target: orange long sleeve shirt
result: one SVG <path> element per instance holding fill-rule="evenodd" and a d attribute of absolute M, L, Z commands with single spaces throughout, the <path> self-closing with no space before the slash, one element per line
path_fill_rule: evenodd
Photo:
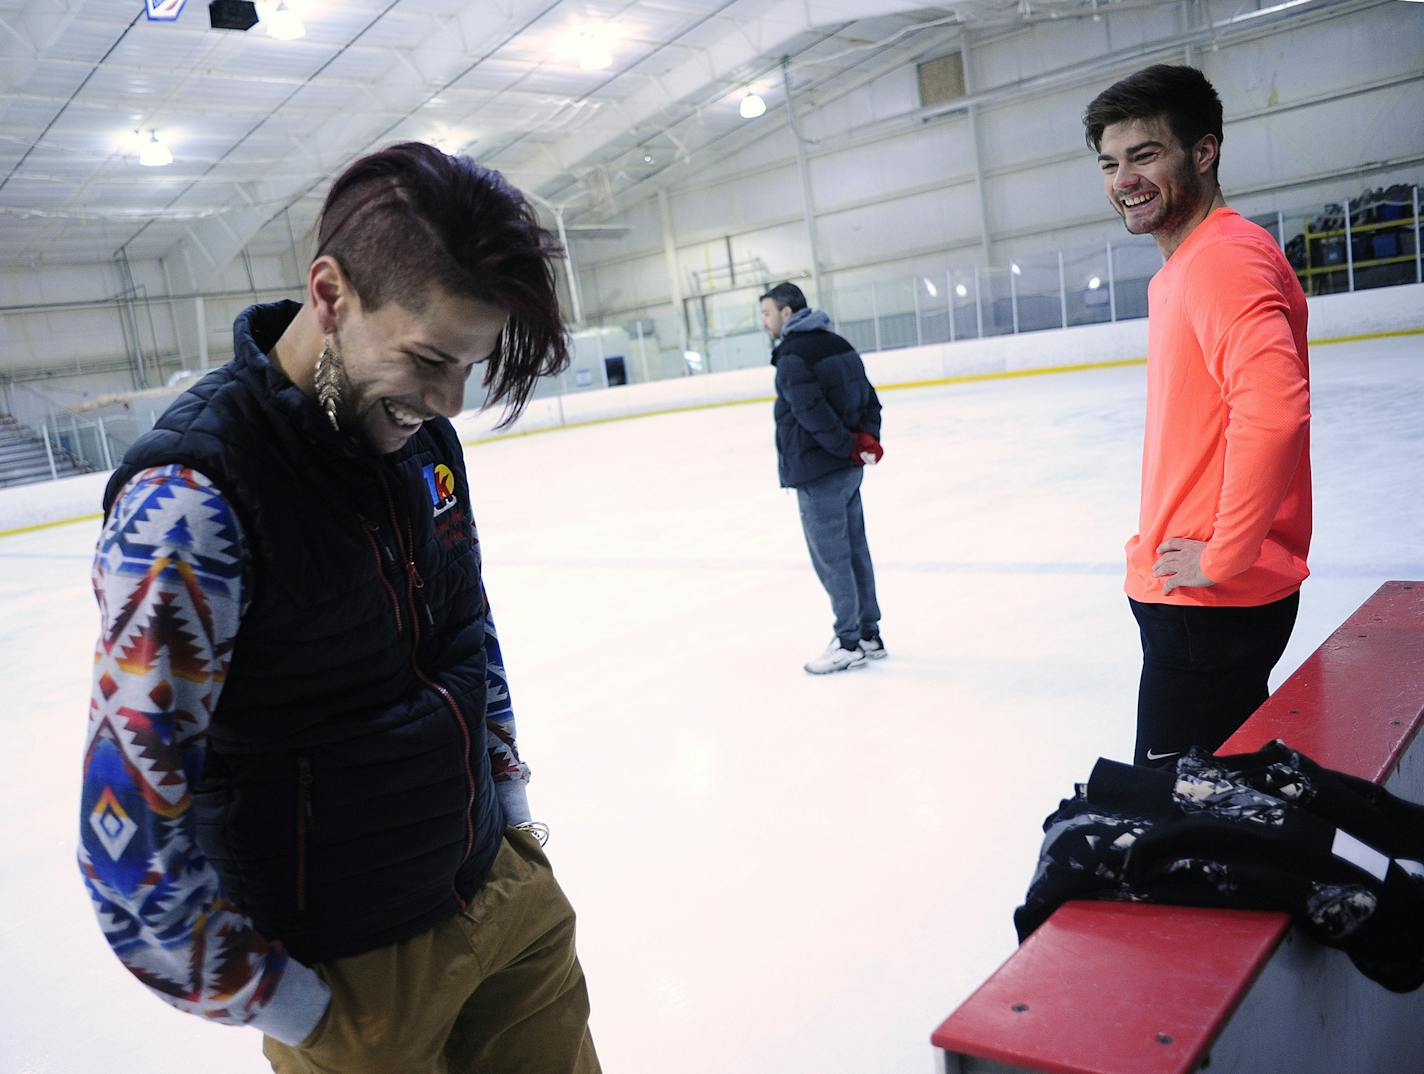
<path fill-rule="evenodd" d="M 1309 382 L 1306 301 L 1298 281 L 1270 234 L 1227 207 L 1213 211 L 1174 252 L 1150 283 L 1147 406 L 1138 533 L 1127 544 L 1127 594 L 1140 602 L 1216 606 L 1256 606 L 1278 600 L 1297 590 L 1309 572 L 1306 561 L 1313 526 L 1309 450 Z M 1207 541 L 1200 565 L 1214 586 L 1177 588 L 1167 596 L 1152 571 L 1162 541 L 1177 537 Z"/>

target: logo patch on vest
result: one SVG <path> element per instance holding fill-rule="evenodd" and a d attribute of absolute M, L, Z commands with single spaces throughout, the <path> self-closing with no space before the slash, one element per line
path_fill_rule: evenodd
<path fill-rule="evenodd" d="M 433 517 L 438 517 L 455 506 L 458 501 L 455 492 L 456 484 L 454 475 L 446 464 L 430 464 L 422 468 L 433 509 Z"/>

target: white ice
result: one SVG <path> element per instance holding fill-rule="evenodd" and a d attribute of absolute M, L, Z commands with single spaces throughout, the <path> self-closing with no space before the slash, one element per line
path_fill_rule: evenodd
<path fill-rule="evenodd" d="M 800 666 L 831 639 L 831 614 L 806 557 L 792 495 L 776 488 L 769 405 L 749 405 L 643 419 L 483 444 L 467 452 L 491 598 L 502 631 L 535 815 L 552 827 L 551 858 L 580 915 L 580 949 L 591 987 L 595 1039 L 609 1074 L 922 1074 L 933 1068 L 929 1032 L 1014 949 L 1011 916 L 1035 864 L 1042 819 L 1101 756 L 1129 755 L 1140 649 L 1121 587 L 1121 546 L 1135 527 L 1144 373 L 1129 368 L 884 392 L 886 461 L 867 475 L 864 496 L 890 658 L 863 670 L 813 679 Z M 233 1074 L 265 1070 L 257 1032 L 209 1025 L 167 1008 L 127 975 L 103 943 L 74 863 L 80 766 L 96 615 L 87 575 L 96 522 L 0 538 L 0 835 L 0 1074 Z M 1424 578 L 1424 500 L 1417 489 L 1424 451 L 1424 336 L 1315 347 L 1313 355 L 1316 529 L 1298 625 L 1274 681 L 1279 682 L 1386 578 Z"/>

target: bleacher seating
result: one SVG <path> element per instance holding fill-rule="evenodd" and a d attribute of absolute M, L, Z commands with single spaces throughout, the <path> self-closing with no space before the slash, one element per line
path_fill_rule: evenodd
<path fill-rule="evenodd" d="M 20 424 L 10 414 L 0 414 L 0 487 L 19 485 L 90 472 L 93 468 L 77 460 L 52 441 L 47 451 L 45 441 Z"/>

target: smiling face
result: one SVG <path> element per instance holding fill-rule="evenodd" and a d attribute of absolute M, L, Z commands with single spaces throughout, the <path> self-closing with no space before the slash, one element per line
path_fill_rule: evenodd
<path fill-rule="evenodd" d="M 1207 135 L 1191 147 L 1181 146 L 1164 116 L 1110 124 L 1103 130 L 1098 159 L 1108 200 L 1131 234 L 1152 234 L 1164 252 L 1170 254 L 1209 211 L 1217 190 L 1213 167 L 1219 148 L 1215 135 Z"/>
<path fill-rule="evenodd" d="M 465 385 L 475 366 L 491 354 L 508 319 L 501 309 L 476 299 L 437 292 L 430 294 L 422 311 L 411 311 L 392 300 L 371 313 L 363 310 L 353 291 L 347 296 L 350 300 L 330 330 L 332 348 L 339 360 L 342 390 L 337 412 L 340 428 L 368 444 L 378 454 L 399 450 L 426 420 L 436 416 L 453 417 L 463 409 Z"/>

